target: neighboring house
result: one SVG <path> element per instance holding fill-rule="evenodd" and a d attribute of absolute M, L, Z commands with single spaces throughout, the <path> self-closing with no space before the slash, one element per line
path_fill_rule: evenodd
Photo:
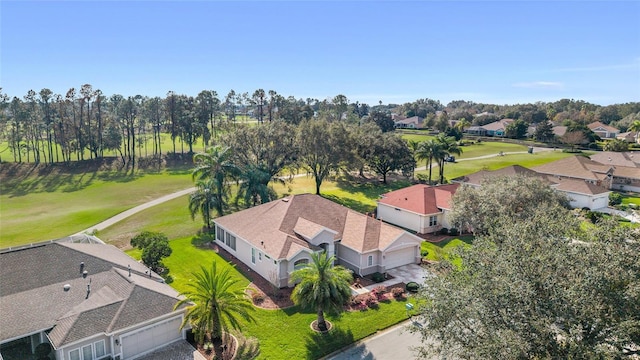
<path fill-rule="evenodd" d="M 419 184 L 387 193 L 377 202 L 377 217 L 381 220 L 416 232 L 420 234 L 433 233 L 443 228 L 450 228 L 451 226 L 447 218 L 447 213 L 451 210 L 450 203 L 451 198 L 459 186 L 458 184 L 453 184 L 437 186 L 430 186 L 422 184 Z"/>
<path fill-rule="evenodd" d="M 352 210 L 317 195 L 307 194 L 299 194 L 280 199 L 215 219 L 216 233 L 216 243 L 228 251 L 254 271 L 277 287 L 294 286 L 289 281 L 290 274 L 296 269 L 310 262 L 312 253 L 325 251 L 330 255 L 335 255 L 339 264 L 345 266 L 361 276 L 377 272 L 384 273 L 389 269 L 408 264 L 418 263 L 420 259 L 420 244 L 422 239 L 401 229 Z"/>
<path fill-rule="evenodd" d="M 601 138 L 611 138 L 615 139 L 617 135 L 620 135 L 620 130 L 616 128 L 604 124 L 598 121 L 586 125 L 589 129 Z"/>
<path fill-rule="evenodd" d="M 624 132 L 626 133 L 621 133 L 616 136 L 616 139 L 623 140 L 629 143 L 636 143 L 634 142 L 640 143 L 640 135 L 636 132 Z"/>
<path fill-rule="evenodd" d="M 178 293 L 147 268 L 112 245 L 47 242 L 17 249 L 0 249 L 0 353 L 3 360 L 22 359 L 32 359 L 36 347 L 43 342 L 51 345 L 53 358 L 60 360 L 116 359 L 134 359 L 173 342 L 185 339 L 185 330 L 179 329 L 183 319 L 184 309 L 173 310 L 179 299 Z"/>
<path fill-rule="evenodd" d="M 413 116 L 413 117 L 401 119 L 394 120 L 394 126 L 397 128 L 403 128 L 418 129 L 423 128 L 424 123 L 424 119 L 420 117 L 416 116 Z"/>
<path fill-rule="evenodd" d="M 630 152 L 600 152 L 590 156 L 590 159 L 601 164 L 612 166 L 614 167 L 612 189 L 625 190 L 640 192 L 640 153 Z"/>
<path fill-rule="evenodd" d="M 535 171 L 541 174 L 550 175 L 558 181 L 565 179 L 575 179 L 585 181 L 608 190 L 612 188 L 612 182 L 614 170 L 613 166 L 602 164 L 583 156 L 572 156 L 532 168 Z"/>
<path fill-rule="evenodd" d="M 565 135 L 567 131 L 567 126 L 554 126 L 552 129 L 553 132 L 555 136 L 559 138 Z"/>
<path fill-rule="evenodd" d="M 485 136 L 486 136 L 487 132 L 483 127 L 479 126 L 472 126 L 468 128 L 467 128 L 465 132 L 470 135 Z"/>
<path fill-rule="evenodd" d="M 512 119 L 502 119 L 482 126 L 482 127 L 486 132 L 486 136 L 490 136 L 503 137 L 505 136 L 507 126 L 515 120 Z"/>
<path fill-rule="evenodd" d="M 452 180 L 452 182 L 461 183 L 476 187 L 481 186 L 484 180 L 494 177 L 501 177 L 526 176 L 539 178 L 557 191 L 565 194 L 569 199 L 571 206 L 575 208 L 582 208 L 586 207 L 592 210 L 608 206 L 608 198 L 610 191 L 600 186 L 595 185 L 585 180 L 572 178 L 558 178 L 557 176 L 539 173 L 533 170 L 517 165 L 507 167 L 493 171 L 488 171 L 484 170 Z"/>

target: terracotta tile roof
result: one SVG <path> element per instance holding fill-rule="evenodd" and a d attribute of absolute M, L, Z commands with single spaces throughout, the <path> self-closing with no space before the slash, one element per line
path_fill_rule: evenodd
<path fill-rule="evenodd" d="M 633 167 L 640 167 L 640 153 L 628 152 L 599 152 L 590 156 L 590 159 L 599 163 L 606 165 L 618 166 Z"/>
<path fill-rule="evenodd" d="M 179 300 L 178 293 L 168 285 L 159 283 L 156 278 L 150 278 L 144 274 L 145 267 L 110 245 L 94 244 L 72 244 L 48 243 L 48 244 L 0 253 L 0 279 L 0 341 L 52 328 L 49 335 L 54 347 L 90 336 L 117 328 L 118 316 L 126 316 L 126 323 L 132 325 L 147 321 L 172 312 L 174 304 Z M 80 271 L 80 262 L 84 262 L 88 275 L 84 279 Z M 89 253 L 102 253 L 116 262 L 110 262 Z M 65 283 L 71 286 L 69 291 L 62 290 Z M 127 265 L 132 267 L 131 277 L 128 276 Z M 92 289 L 87 298 L 87 284 Z M 132 297 L 135 293 L 143 296 Z"/>
<path fill-rule="evenodd" d="M 612 167 L 601 164 L 583 156 L 572 156 L 532 168 L 536 172 L 544 174 L 568 177 L 592 180 L 599 180 L 595 173 L 606 173 Z"/>
<path fill-rule="evenodd" d="M 249 242 L 254 246 L 263 249 L 265 253 L 277 260 L 289 258 L 304 249 L 317 250 L 318 248 L 306 242 L 299 234 L 303 233 L 309 234 L 320 229 L 325 228 L 335 232 L 334 240 L 341 240 L 341 244 L 360 252 L 364 252 L 377 249 L 394 240 L 405 231 L 354 211 L 317 195 L 307 194 L 300 194 L 277 200 L 215 219 L 215 223 Z"/>
<path fill-rule="evenodd" d="M 611 126 L 602 123 L 598 121 L 586 125 L 591 131 L 601 128 L 611 133 L 618 133 L 621 131 L 620 130 Z"/>
<path fill-rule="evenodd" d="M 412 186 L 386 193 L 378 202 L 392 207 L 402 209 L 416 213 L 425 215 L 441 213 L 441 209 L 449 209 L 451 196 L 453 195 L 459 186 L 459 184 L 452 184 L 437 186 L 430 186 L 422 184 L 418 184 Z"/>

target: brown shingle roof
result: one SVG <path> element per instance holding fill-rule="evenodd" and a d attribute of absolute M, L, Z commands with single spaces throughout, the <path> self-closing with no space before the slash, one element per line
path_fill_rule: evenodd
<path fill-rule="evenodd" d="M 606 173 L 612 167 L 603 165 L 583 156 L 572 156 L 532 168 L 536 172 L 544 174 L 568 177 L 591 180 L 597 180 L 599 179 L 596 173 Z"/>
<path fill-rule="evenodd" d="M 441 209 L 449 209 L 451 196 L 453 195 L 459 186 L 459 184 L 453 184 L 437 186 L 430 186 L 422 184 L 418 184 L 412 186 L 397 190 L 384 194 L 382 199 L 378 200 L 378 203 L 424 215 L 441 213 Z"/>
<path fill-rule="evenodd" d="M 573 179 L 565 179 L 558 182 L 558 184 L 555 188 L 566 192 L 570 192 L 589 195 L 595 195 L 599 194 L 608 193 L 609 190 L 583 180 Z"/>
<path fill-rule="evenodd" d="M 618 129 L 602 123 L 598 121 L 586 125 L 591 131 L 601 128 L 611 133 L 618 133 L 621 131 Z"/>
<path fill-rule="evenodd" d="M 618 166 L 633 167 L 640 167 L 640 153 L 636 154 L 632 152 L 614 152 L 606 151 L 604 152 L 599 152 L 590 156 L 590 159 L 599 163 L 606 165 Z"/>
<path fill-rule="evenodd" d="M 300 194 L 277 200 L 238 212 L 215 219 L 215 223 L 249 242 L 254 246 L 263 249 L 267 254 L 275 259 L 287 259 L 303 249 L 317 250 L 317 248 L 305 241 L 299 236 L 300 232 L 311 233 L 324 227 L 336 233 L 334 239 L 341 240 L 341 244 L 360 252 L 365 252 L 380 248 L 391 242 L 405 231 L 349 209 L 343 206 L 317 195 L 307 194 Z"/>

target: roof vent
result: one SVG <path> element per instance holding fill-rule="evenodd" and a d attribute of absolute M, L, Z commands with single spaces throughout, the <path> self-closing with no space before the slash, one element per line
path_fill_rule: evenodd
<path fill-rule="evenodd" d="M 282 201 L 285 202 L 289 202 L 289 198 L 282 198 Z"/>
<path fill-rule="evenodd" d="M 71 286 L 70 284 L 66 284 L 63 286 L 63 290 L 66 292 L 68 292 L 70 290 Z"/>
<path fill-rule="evenodd" d="M 131 267 L 132 266 L 128 265 L 128 276 L 131 277 Z"/>
<path fill-rule="evenodd" d="M 80 272 L 82 273 L 84 269 L 85 265 L 84 261 L 83 263 L 82 261 L 80 264 Z"/>
<path fill-rule="evenodd" d="M 82 274 L 83 278 L 86 278 L 88 274 L 88 271 L 86 270 L 84 270 Z"/>

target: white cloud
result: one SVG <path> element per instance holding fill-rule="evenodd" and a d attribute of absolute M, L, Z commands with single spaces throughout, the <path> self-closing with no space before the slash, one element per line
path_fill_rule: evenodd
<path fill-rule="evenodd" d="M 564 84 L 560 82 L 542 81 L 536 81 L 532 82 L 524 82 L 516 83 L 511 86 L 516 87 L 525 88 L 540 89 L 559 89 L 563 88 Z"/>

